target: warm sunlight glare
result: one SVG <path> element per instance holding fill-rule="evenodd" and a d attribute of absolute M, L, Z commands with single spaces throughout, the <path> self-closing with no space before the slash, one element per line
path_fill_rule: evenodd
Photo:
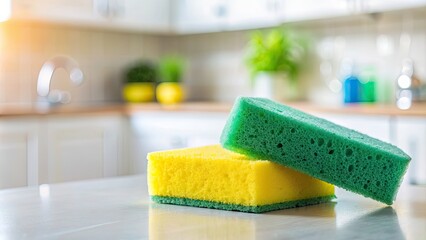
<path fill-rule="evenodd" d="M 0 22 L 1 22 L 5 21 L 9 19 L 11 15 L 11 0 L 0 0 Z"/>

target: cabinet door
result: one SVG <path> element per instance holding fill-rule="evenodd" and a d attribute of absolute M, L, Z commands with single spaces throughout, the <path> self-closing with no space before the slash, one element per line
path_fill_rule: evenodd
<path fill-rule="evenodd" d="M 237 30 L 276 26 L 281 22 L 282 12 L 284 4 L 284 0 L 267 0 L 263 1 L 255 0 L 207 0 L 203 1 L 193 0 L 181 0 L 173 2 L 172 8 L 172 18 L 175 30 L 179 33 L 195 33 L 214 32 L 228 30 Z"/>
<path fill-rule="evenodd" d="M 381 12 L 394 10 L 407 9 L 412 8 L 423 7 L 426 5 L 426 1 L 424 0 L 406 0 L 402 1 L 398 0 L 365 0 L 363 6 L 365 12 Z"/>
<path fill-rule="evenodd" d="M 121 0 L 115 2 L 122 5 L 119 9 L 122 9 L 121 13 L 117 16 L 111 22 L 119 27 L 130 29 L 135 29 L 151 31 L 156 32 L 168 32 L 170 29 L 170 11 L 169 0 Z"/>
<path fill-rule="evenodd" d="M 426 118 L 418 117 L 400 117 L 396 119 L 396 128 L 395 134 L 396 138 L 395 144 L 403 150 L 412 157 L 412 159 L 408 171 L 407 175 L 410 183 L 417 184 L 426 184 Z"/>
<path fill-rule="evenodd" d="M 342 16 L 349 14 L 352 12 L 357 11 L 357 6 L 353 6 L 349 3 L 357 1 L 331 0 L 324 0 L 320 3 L 315 0 L 285 0 L 284 8 L 282 12 L 284 20 L 288 22 L 297 21 L 317 19 L 333 17 Z"/>
<path fill-rule="evenodd" d="M 12 18 L 24 20 L 33 20 L 77 25 L 95 23 L 103 19 L 98 15 L 94 14 L 93 1 L 83 0 L 75 0 L 71 1 L 65 0 L 39 0 L 35 1 L 31 0 L 12 0 Z"/>
<path fill-rule="evenodd" d="M 283 0 L 265 0 L 261 1 L 257 0 L 231 0 L 228 2 L 229 6 L 229 12 L 227 20 L 228 25 L 226 30 L 234 30 L 249 29 L 265 27 L 269 27 L 276 26 L 280 24 L 280 12 L 283 4 Z"/>
<path fill-rule="evenodd" d="M 131 117 L 131 127 L 133 130 L 133 137 L 131 155 L 132 155 L 131 162 L 133 162 L 133 173 L 140 173 L 146 172 L 146 156 L 149 152 L 179 148 L 200 146 L 212 144 L 219 144 L 220 136 L 227 119 L 227 113 L 180 112 L 142 112 Z"/>
<path fill-rule="evenodd" d="M 178 0 L 174 1 L 172 6 L 174 10 L 172 17 L 172 21 L 174 26 L 174 30 L 179 33 L 193 33 L 212 32 L 221 31 L 225 30 L 227 25 L 228 9 L 228 1 L 224 0 Z"/>
<path fill-rule="evenodd" d="M 168 32 L 170 28 L 170 13 L 168 0 L 75 0 L 71 1 L 67 0 L 39 0 L 35 1 L 29 0 L 14 0 L 12 3 L 12 18 L 23 20 L 31 20 L 81 26 L 90 26 L 99 28 L 118 29 L 155 32 Z"/>
<path fill-rule="evenodd" d="M 37 119 L 16 119 L 4 119 L 0 120 L 0 189 L 4 188 L 21 187 L 31 185 L 37 185 L 38 167 L 38 124 Z"/>
<path fill-rule="evenodd" d="M 103 116 L 101 117 L 52 117 L 48 119 L 47 128 L 47 172 L 46 174 L 47 178 L 40 181 L 51 183 L 115 176 L 119 175 L 121 156 L 121 116 Z"/>

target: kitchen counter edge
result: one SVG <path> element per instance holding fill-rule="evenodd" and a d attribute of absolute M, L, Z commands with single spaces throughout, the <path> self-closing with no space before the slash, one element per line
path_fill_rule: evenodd
<path fill-rule="evenodd" d="M 25 116 L 29 117 L 34 116 L 75 115 L 93 115 L 120 114 L 130 116 L 141 112 L 154 111 L 181 112 L 221 112 L 226 113 L 230 111 L 232 107 L 232 103 L 205 102 L 187 102 L 174 105 L 163 105 L 156 103 L 139 103 L 135 104 L 123 103 L 116 103 L 97 105 L 74 105 L 45 108 L 41 108 L 29 105 L 8 105 L 0 106 L 0 118 L 7 117 L 12 117 Z M 291 102 L 286 104 L 297 109 L 308 112 L 314 112 L 353 115 L 376 115 L 399 116 L 415 116 L 422 117 L 426 116 L 426 103 L 417 103 L 407 110 L 402 110 L 392 105 L 368 104 L 360 104 L 333 106 L 318 105 L 314 103 L 300 102 Z"/>

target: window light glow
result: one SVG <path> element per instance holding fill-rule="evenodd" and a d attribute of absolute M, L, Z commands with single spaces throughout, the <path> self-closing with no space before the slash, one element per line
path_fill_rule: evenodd
<path fill-rule="evenodd" d="M 11 0 L 0 0 L 0 22 L 1 22 L 5 21 L 9 19 L 11 15 Z"/>

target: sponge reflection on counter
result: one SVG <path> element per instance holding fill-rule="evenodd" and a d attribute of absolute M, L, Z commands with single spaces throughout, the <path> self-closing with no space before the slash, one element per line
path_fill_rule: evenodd
<path fill-rule="evenodd" d="M 223 149 L 220 145 L 181 149 L 158 152 L 148 153 L 148 185 L 151 198 L 155 202 L 239 211 L 256 213 L 320 203 L 334 199 L 334 187 L 329 184 L 285 167 L 268 161 L 250 159 L 246 156 Z"/>

